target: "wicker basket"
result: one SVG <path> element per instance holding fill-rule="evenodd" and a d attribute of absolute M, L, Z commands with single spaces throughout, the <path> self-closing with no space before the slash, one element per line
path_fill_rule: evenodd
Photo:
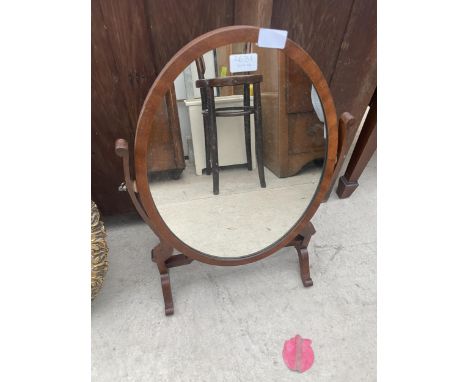
<path fill-rule="evenodd" d="M 91 290 L 91 297 L 93 300 L 101 288 L 103 283 L 104 277 L 107 271 L 108 267 L 107 254 L 108 256 L 108 247 L 105 240 L 106 236 L 106 233 L 104 225 L 100 218 L 100 214 L 96 204 L 91 200 Z"/>

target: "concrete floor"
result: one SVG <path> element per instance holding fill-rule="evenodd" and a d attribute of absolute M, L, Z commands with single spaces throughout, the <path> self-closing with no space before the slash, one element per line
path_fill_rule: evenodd
<path fill-rule="evenodd" d="M 291 247 L 253 264 L 237 267 L 216 267 L 195 262 L 187 266 L 171 269 L 171 278 L 176 314 L 165 317 L 158 273 L 148 254 L 157 241 L 149 228 L 135 218 L 121 217 L 105 220 L 108 234 L 109 254 L 109 270 L 102 290 L 92 304 L 92 381 L 300 381 L 376 381 L 376 160 L 374 156 L 360 179 L 360 186 L 349 199 L 339 200 L 333 192 L 329 201 L 321 206 L 312 221 L 317 229 L 309 247 L 313 287 L 304 289 L 299 278 L 297 255 Z M 282 360 L 283 341 L 297 334 L 311 339 L 316 358 L 313 367 L 303 374 L 288 371 Z"/>

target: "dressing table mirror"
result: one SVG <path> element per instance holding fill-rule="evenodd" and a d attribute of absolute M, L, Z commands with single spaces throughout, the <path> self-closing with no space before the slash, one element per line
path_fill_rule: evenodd
<path fill-rule="evenodd" d="M 307 247 L 315 230 L 310 220 L 328 192 L 344 154 L 355 122 L 349 113 L 344 113 L 338 122 L 332 97 L 326 81 L 314 60 L 299 46 L 289 39 L 280 47 L 266 47 L 259 37 L 260 28 L 249 26 L 232 26 L 218 29 L 196 38 L 180 50 L 161 71 L 148 93 L 138 120 L 133 156 L 135 178 L 131 177 L 130 156 L 127 140 L 116 140 L 116 152 L 123 160 L 125 182 L 120 187 L 127 191 L 139 214 L 160 240 L 150 255 L 160 272 L 166 315 L 173 314 L 174 309 L 168 268 L 189 264 L 194 260 L 214 265 L 233 266 L 248 264 L 264 258 L 287 246 L 294 248 L 299 258 L 300 277 L 304 286 L 312 286 Z M 184 154 L 182 158 L 168 158 L 165 152 L 170 144 Z M 161 161 L 173 160 L 174 171 L 159 171 Z"/>

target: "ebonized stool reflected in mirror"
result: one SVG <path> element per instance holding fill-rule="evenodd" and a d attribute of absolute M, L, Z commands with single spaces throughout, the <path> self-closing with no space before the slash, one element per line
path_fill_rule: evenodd
<path fill-rule="evenodd" d="M 251 113 L 255 116 L 255 154 L 257 161 L 259 178 L 261 187 L 266 187 L 263 163 L 263 154 L 262 145 L 263 139 L 262 130 L 261 99 L 260 84 L 264 78 L 260 75 L 254 75 L 250 74 L 225 77 L 218 77 L 209 79 L 205 79 L 205 72 L 206 68 L 203 56 L 196 60 L 196 64 L 199 80 L 196 81 L 196 87 L 200 89 L 205 140 L 206 170 L 207 175 L 213 173 L 213 194 L 219 195 L 219 174 L 217 130 L 216 117 L 230 117 L 243 116 L 244 122 L 245 147 L 248 171 L 252 170 L 251 140 L 250 137 L 251 133 L 250 118 Z M 217 108 L 215 106 L 214 88 L 229 86 L 232 87 L 238 85 L 243 86 L 243 105 Z M 250 104 L 250 86 L 253 86 L 253 91 L 254 103 L 252 107 Z"/>
<path fill-rule="evenodd" d="M 294 247 L 299 257 L 300 275 L 304 286 L 311 286 L 308 245 L 315 230 L 310 220 L 328 192 L 337 164 L 342 162 L 354 121 L 349 113 L 343 114 L 338 123 L 332 97 L 327 84 L 318 66 L 308 54 L 289 38 L 284 49 L 263 48 L 258 46 L 259 27 L 234 26 L 215 30 L 197 38 L 180 50 L 166 65 L 151 88 L 140 113 L 135 142 L 135 181 L 130 176 L 128 143 L 121 139 L 116 142 L 116 152 L 123 160 L 126 189 L 139 214 L 160 240 L 150 255 L 160 271 L 166 316 L 174 312 L 168 268 L 188 264 L 195 260 L 214 265 L 232 266 L 247 264 L 264 258 L 287 246 Z M 167 96 L 175 87 L 178 118 L 183 137 L 187 137 L 187 154 L 185 168 L 178 179 L 154 177 L 148 164 L 154 162 L 153 153 L 163 152 L 168 138 L 160 134 L 159 122 L 166 109 Z M 258 69 L 248 74 L 228 75 L 228 55 L 241 53 L 246 45 L 258 56 Z M 315 89 L 319 99 L 319 110 L 314 110 L 311 101 L 311 88 Z M 290 158 L 290 166 L 284 161 L 279 158 Z M 212 174 L 212 180 L 201 173 Z M 253 84 L 253 98 L 249 91 Z"/>

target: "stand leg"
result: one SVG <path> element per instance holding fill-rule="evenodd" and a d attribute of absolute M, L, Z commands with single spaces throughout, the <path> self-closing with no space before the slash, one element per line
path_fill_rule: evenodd
<path fill-rule="evenodd" d="M 353 116 L 350 113 L 344 112 L 341 116 L 339 120 L 339 132 L 338 149 L 337 160 L 328 192 L 326 194 L 322 203 L 327 201 L 335 184 L 340 172 L 347 154 L 349 150 L 358 127 Z"/>
<path fill-rule="evenodd" d="M 302 282 L 305 287 L 309 287 L 313 285 L 313 282 L 310 276 L 309 259 L 309 254 L 307 248 L 313 234 L 316 232 L 314 227 L 310 221 L 309 223 L 301 234 L 302 240 L 299 241 L 295 246 L 299 258 L 300 272 Z"/>
<path fill-rule="evenodd" d="M 165 315 L 172 315 L 174 312 L 174 308 L 172 295 L 168 268 L 166 262 L 172 255 L 173 249 L 169 246 L 162 242 L 161 241 L 152 251 L 152 261 L 157 263 L 158 268 L 160 273 L 162 289 L 165 306 Z"/>
<path fill-rule="evenodd" d="M 340 177 L 338 186 L 336 192 L 339 198 L 346 198 L 350 196 L 359 185 L 358 180 L 364 169 L 377 148 L 377 90 L 376 90 L 369 105 L 370 108 L 366 119 L 344 175 Z"/>

